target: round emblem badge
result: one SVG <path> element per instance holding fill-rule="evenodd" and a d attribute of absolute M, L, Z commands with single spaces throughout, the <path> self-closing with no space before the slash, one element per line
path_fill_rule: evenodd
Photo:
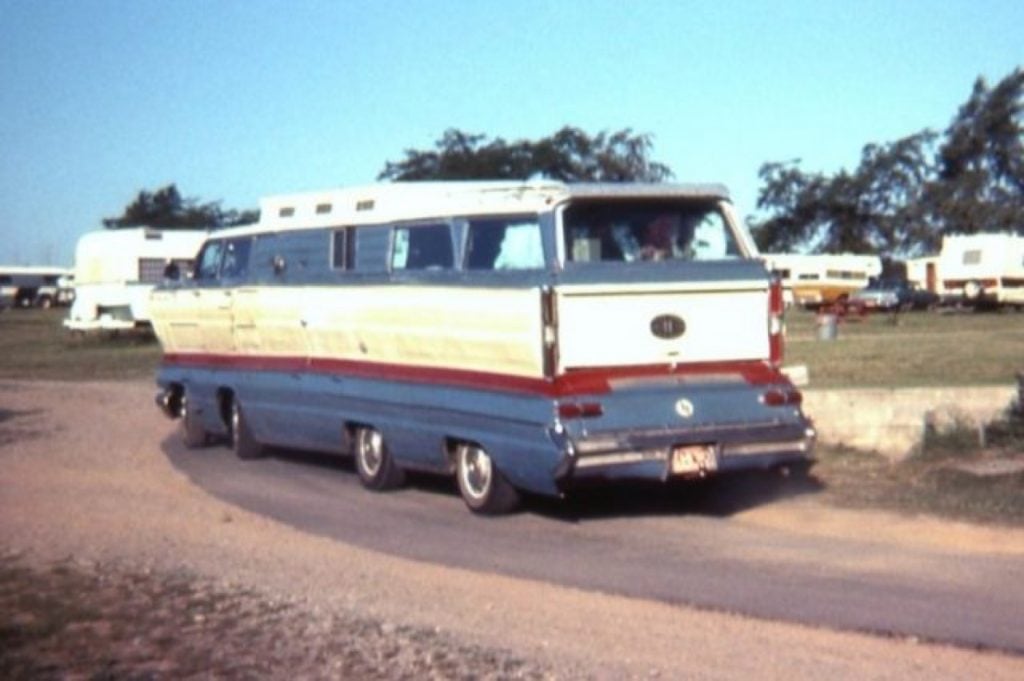
<path fill-rule="evenodd" d="M 653 335 L 662 339 L 669 340 L 681 337 L 686 332 L 686 325 L 683 319 L 677 315 L 667 314 L 662 314 L 653 318 L 650 323 L 650 330 Z"/>
<path fill-rule="evenodd" d="M 688 419 L 694 415 L 694 406 L 692 402 L 685 398 L 680 398 L 675 404 L 675 411 L 680 417 Z"/>

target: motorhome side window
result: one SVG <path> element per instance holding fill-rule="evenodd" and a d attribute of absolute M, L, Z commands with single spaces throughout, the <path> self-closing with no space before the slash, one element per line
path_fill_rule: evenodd
<path fill-rule="evenodd" d="M 454 256 L 451 232 L 447 224 L 431 224 L 394 228 L 391 264 L 393 270 L 420 270 L 453 268 Z"/>
<path fill-rule="evenodd" d="M 708 201 L 669 202 L 631 201 L 582 201 L 569 205 L 563 213 L 563 233 L 566 261 L 579 263 L 654 261 L 672 260 L 695 261 L 741 258 L 741 252 L 731 227 L 716 203 Z"/>
<path fill-rule="evenodd" d="M 354 232 L 353 228 L 336 229 L 332 233 L 332 243 L 331 248 L 332 268 L 336 270 L 348 270 L 353 269 L 354 260 L 353 251 Z"/>
<path fill-rule="evenodd" d="M 194 274 L 194 280 L 201 282 L 206 282 L 215 281 L 218 277 L 220 263 L 224 245 L 222 241 L 217 240 L 208 242 L 204 245 L 196 262 L 196 266 Z"/>
<path fill-rule="evenodd" d="M 473 219 L 469 220 L 466 256 L 466 268 L 472 270 L 500 270 L 535 269 L 544 267 L 544 259 L 540 224 L 535 216 L 530 217 Z"/>
<path fill-rule="evenodd" d="M 228 279 L 239 279 L 245 277 L 248 273 L 250 254 L 252 243 L 250 238 L 231 239 L 226 243 L 220 277 Z"/>

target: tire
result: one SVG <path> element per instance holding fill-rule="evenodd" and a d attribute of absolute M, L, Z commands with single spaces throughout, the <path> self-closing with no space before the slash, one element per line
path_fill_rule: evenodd
<path fill-rule="evenodd" d="M 510 512 L 518 506 L 520 499 L 518 491 L 507 481 L 494 464 L 491 458 L 482 447 L 473 444 L 461 443 L 456 450 L 456 477 L 461 496 L 468 507 L 472 512 L 484 515 L 498 515 Z"/>
<path fill-rule="evenodd" d="M 187 393 L 183 392 L 180 398 L 179 417 L 179 431 L 183 442 L 186 448 L 193 449 L 205 446 L 208 442 L 208 435 L 194 406 L 190 406 Z"/>
<path fill-rule="evenodd" d="M 970 302 L 978 302 L 983 294 L 984 290 L 979 281 L 971 280 L 964 285 L 963 294 L 965 299 Z"/>
<path fill-rule="evenodd" d="M 362 485 L 366 488 L 373 491 L 384 491 L 398 488 L 404 483 L 405 473 L 395 462 L 389 451 L 383 438 L 379 431 L 370 427 L 361 427 L 356 430 L 354 456 L 356 469 Z"/>
<path fill-rule="evenodd" d="M 263 447 L 253 436 L 244 415 L 244 409 L 236 398 L 232 398 L 231 402 L 229 431 L 231 448 L 239 459 L 248 460 L 261 458 L 264 454 Z"/>

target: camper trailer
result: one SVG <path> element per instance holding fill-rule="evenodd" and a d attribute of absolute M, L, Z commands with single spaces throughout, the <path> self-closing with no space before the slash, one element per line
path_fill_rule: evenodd
<path fill-rule="evenodd" d="M 1024 236 L 1004 233 L 988 233 L 984 234 L 944 236 L 938 261 L 938 271 L 941 282 L 941 290 L 937 291 L 946 303 L 980 306 L 1024 306 Z"/>
<path fill-rule="evenodd" d="M 865 287 L 873 277 L 878 277 L 882 271 L 881 259 L 877 256 L 852 254 L 761 254 L 767 268 L 780 276 L 786 294 L 795 304 L 808 308 L 816 308 L 846 301 L 852 293 Z"/>
<path fill-rule="evenodd" d="M 905 260 L 906 274 L 906 280 L 915 288 L 938 294 L 942 294 L 941 282 L 938 275 L 939 256 L 934 255 L 915 258 Z"/>
<path fill-rule="evenodd" d="M 64 325 L 70 330 L 78 332 L 128 330 L 149 325 L 149 296 L 154 286 L 162 282 L 166 276 L 190 271 L 194 257 L 207 234 L 206 230 L 160 230 L 147 227 L 97 231 L 83 235 L 77 244 L 75 260 L 75 299 Z"/>

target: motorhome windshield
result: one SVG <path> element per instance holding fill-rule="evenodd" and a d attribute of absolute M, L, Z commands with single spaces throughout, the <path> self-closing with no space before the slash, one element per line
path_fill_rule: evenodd
<path fill-rule="evenodd" d="M 731 227 L 715 200 L 678 202 L 650 201 L 582 201 L 571 204 L 563 211 L 563 233 L 566 261 L 579 263 L 681 260 L 688 261 L 731 259 L 743 257 Z"/>

